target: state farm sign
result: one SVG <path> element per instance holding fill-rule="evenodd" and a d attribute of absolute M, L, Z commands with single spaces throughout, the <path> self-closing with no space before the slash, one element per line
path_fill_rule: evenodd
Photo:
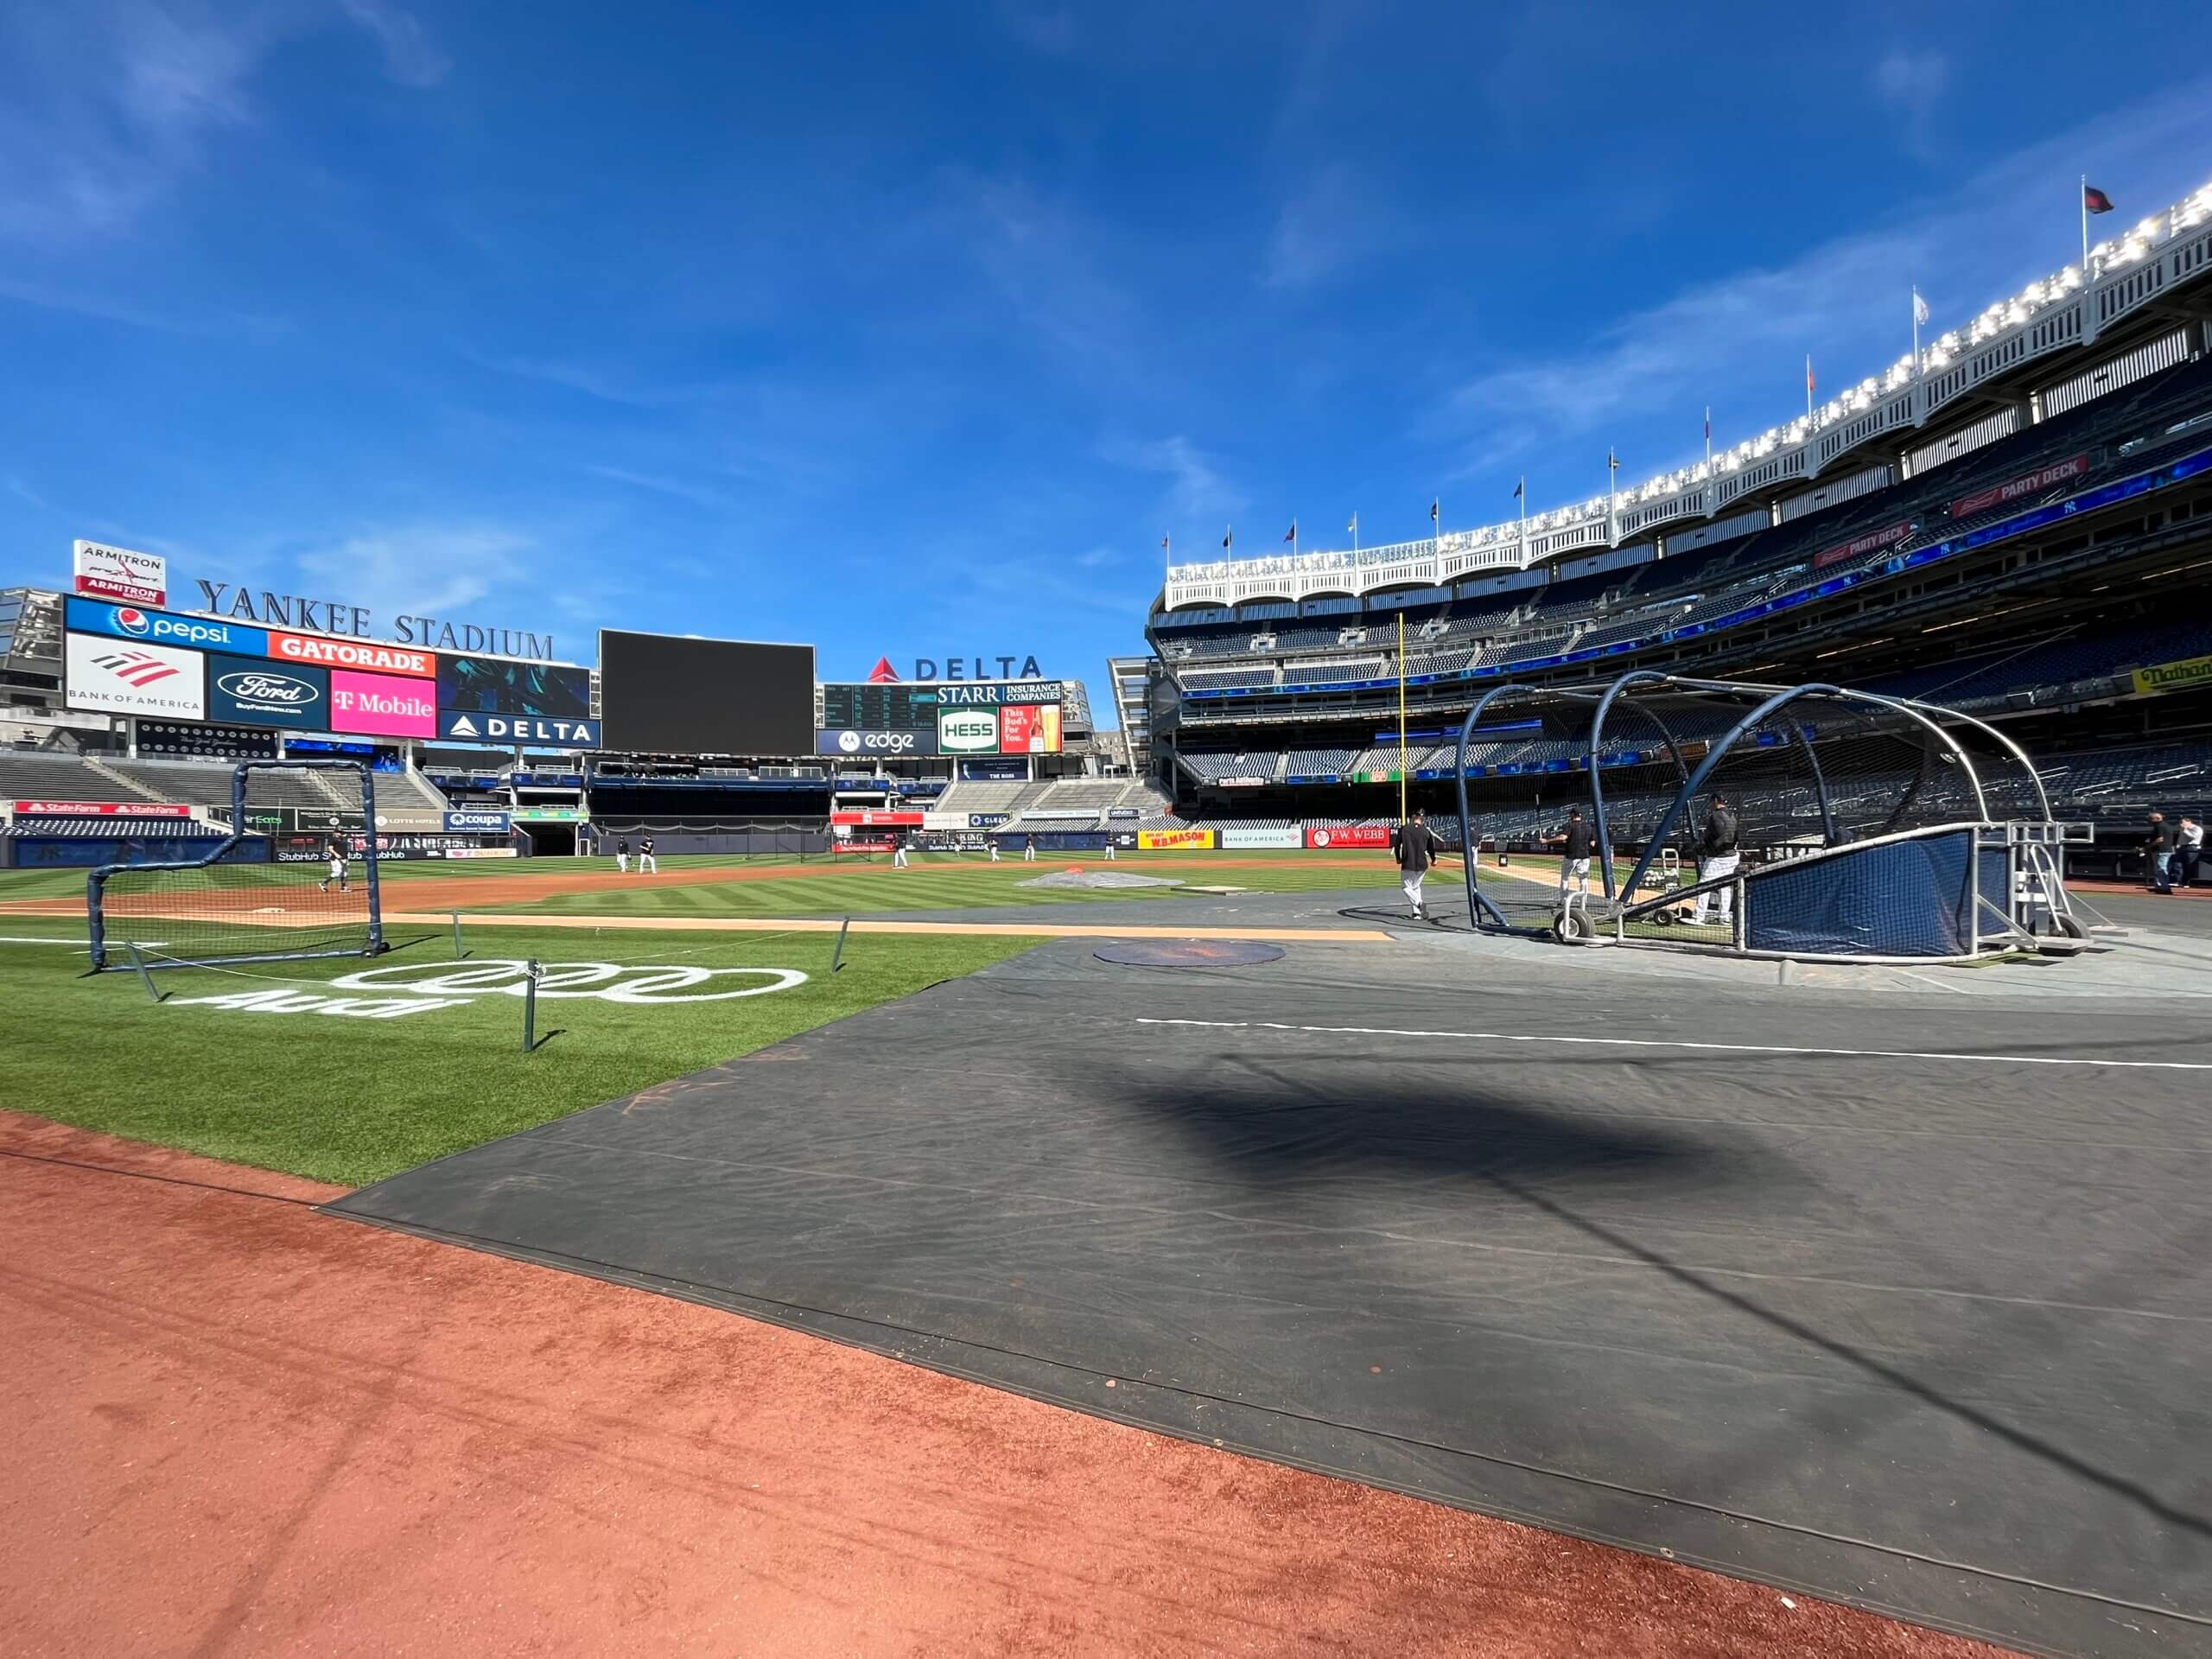
<path fill-rule="evenodd" d="M 161 607 L 166 603 L 166 557 L 79 539 L 73 543 L 73 591 L 79 595 L 94 596 L 135 605 Z"/>

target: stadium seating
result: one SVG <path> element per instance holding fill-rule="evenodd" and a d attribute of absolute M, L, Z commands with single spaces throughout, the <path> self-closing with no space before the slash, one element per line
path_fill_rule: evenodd
<path fill-rule="evenodd" d="M 102 772 L 83 758 L 0 750 L 0 798 L 111 803 L 168 798 Z"/>

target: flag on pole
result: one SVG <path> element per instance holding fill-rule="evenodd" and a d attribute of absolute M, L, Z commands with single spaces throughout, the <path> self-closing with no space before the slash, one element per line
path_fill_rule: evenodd
<path fill-rule="evenodd" d="M 1356 511 L 1351 516 L 1347 526 L 1348 532 L 1356 535 L 1357 531 L 1358 521 Z"/>
<path fill-rule="evenodd" d="M 1712 435 L 1710 408 L 1707 405 L 1704 415 L 1704 438 L 1707 444 L 1710 445 Z"/>
<path fill-rule="evenodd" d="M 1611 448 L 1609 445 L 1608 456 L 1609 474 L 1617 474 L 1620 464 Z"/>
<path fill-rule="evenodd" d="M 2114 205 L 2106 193 L 2101 189 L 2083 184 L 2083 206 L 2086 212 L 2091 214 L 2100 214 L 2114 211 Z"/>
<path fill-rule="evenodd" d="M 1924 325 L 1929 321 L 1930 312 L 1926 302 L 1914 289 L 1912 296 L 1912 314 L 1915 325 Z"/>
<path fill-rule="evenodd" d="M 1525 484 L 1525 478 L 1516 482 L 1516 486 L 1512 497 L 1516 500 L 1524 499 Z"/>
<path fill-rule="evenodd" d="M 1294 519 L 1282 539 L 1287 543 L 1295 543 L 1297 538 L 1298 532 L 1296 521 Z"/>
<path fill-rule="evenodd" d="M 1222 545 L 1225 550 L 1232 546 L 1233 537 L 1233 527 L 1226 528 Z"/>
<path fill-rule="evenodd" d="M 1170 550 L 1170 536 L 1163 536 L 1160 544 L 1164 551 Z"/>
<path fill-rule="evenodd" d="M 1433 525 L 1440 524 L 1440 499 L 1433 499 L 1430 515 Z"/>
<path fill-rule="evenodd" d="M 1815 374 L 1809 354 L 1805 359 L 1805 385 L 1808 399 L 1814 395 L 1815 387 Z"/>

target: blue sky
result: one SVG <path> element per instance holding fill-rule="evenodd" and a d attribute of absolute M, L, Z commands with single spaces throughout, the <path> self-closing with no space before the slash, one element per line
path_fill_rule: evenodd
<path fill-rule="evenodd" d="M 826 677 L 860 677 L 877 658 L 1027 652 L 1100 691 L 1108 653 L 1136 648 L 1170 532 L 1179 557 L 1205 556 L 1233 520 L 1241 551 L 1273 551 L 1294 515 L 1309 547 L 1421 536 L 1434 494 L 1449 528 L 1505 519 L 1521 473 L 1537 509 L 1601 493 L 1609 443 L 1635 480 L 1694 455 L 1706 404 L 1725 444 L 1792 414 L 1808 351 L 1828 388 L 1879 370 L 1909 347 L 1908 285 L 1917 282 L 1942 328 L 2073 257 L 2075 175 L 2086 169 L 2132 222 L 2212 177 L 2212 82 L 2192 72 L 2202 8 L 2177 5 L 1745 8 L 937 4 L 893 10 L 676 3 L 429 6 L 378 0 L 79 0 L 0 10 L 0 582 L 60 581 L 76 535 L 168 553 L 175 577 L 251 582 L 404 611 L 536 627 L 586 661 L 599 624 L 817 642 Z"/>

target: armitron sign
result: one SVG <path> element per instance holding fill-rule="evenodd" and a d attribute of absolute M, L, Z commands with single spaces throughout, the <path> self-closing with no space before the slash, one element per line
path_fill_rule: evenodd
<path fill-rule="evenodd" d="M 163 556 L 143 553 L 79 538 L 73 543 L 73 590 L 77 594 L 118 601 L 130 605 L 159 607 L 166 603 L 166 561 Z"/>

